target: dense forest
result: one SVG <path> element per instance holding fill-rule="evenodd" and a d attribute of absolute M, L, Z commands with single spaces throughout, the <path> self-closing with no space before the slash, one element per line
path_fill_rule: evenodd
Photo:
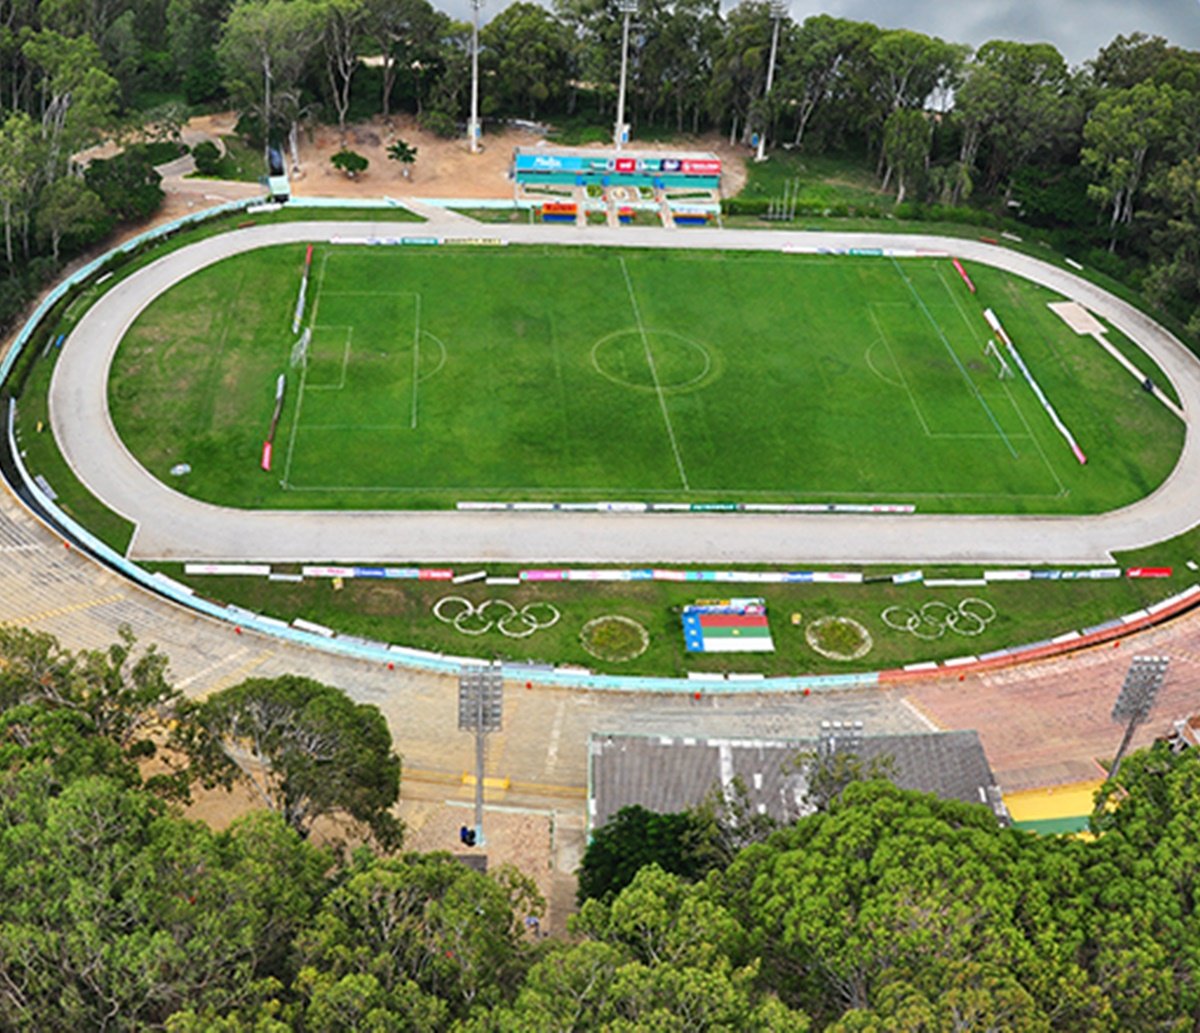
<path fill-rule="evenodd" d="M 1126 759 L 1094 821 L 1095 840 L 1044 838 L 998 827 L 990 810 L 896 789 L 875 771 L 844 763 L 816 780 L 815 814 L 775 830 L 718 798 L 682 816 L 627 810 L 598 833 L 585 858 L 580 907 L 566 940 L 541 935 L 536 920 L 544 906 L 530 878 L 507 866 L 482 874 L 447 855 L 406 853 L 392 807 L 399 793 L 400 766 L 379 711 L 304 678 L 252 679 L 193 704 L 168 684 L 165 657 L 123 635 L 108 649 L 71 654 L 46 635 L 0 628 L 0 1000 L 0 1028 L 50 1031 L 166 1029 L 175 1033 L 318 1031 L 715 1031 L 1186 1030 L 1200 1021 L 1200 926 L 1195 917 L 1200 869 L 1200 755 L 1159 746 Z M 220 832 L 181 817 L 179 805 L 195 787 L 240 780 L 250 782 L 263 807 Z M 357 827 L 365 846 L 313 845 L 313 821 L 335 812 Z"/>
<path fill-rule="evenodd" d="M 782 18 L 773 88 L 764 95 L 775 24 L 770 4 L 749 0 L 722 14 L 717 0 L 642 0 L 632 22 L 628 116 L 636 139 L 716 130 L 746 144 L 763 132 L 772 150 L 852 155 L 903 203 L 893 213 L 921 218 L 933 205 L 939 219 L 1006 218 L 1048 234 L 1059 248 L 1126 280 L 1197 335 L 1200 326 L 1200 55 L 1146 36 L 1119 37 L 1080 68 L 1071 68 L 1053 45 L 991 41 L 977 50 L 917 33 L 819 15 L 798 24 Z M 257 145 L 267 136 L 285 149 L 306 119 L 338 123 L 407 111 L 434 133 L 461 134 L 469 98 L 471 29 L 421 0 L 12 0 L 0 6 L 0 321 L 6 321 L 65 258 L 103 237 L 115 221 L 142 218 L 161 198 L 153 163 L 163 161 L 189 111 L 230 105 L 242 114 L 241 129 Z M 532 118 L 608 134 L 615 106 L 621 24 L 615 0 L 556 0 L 552 10 L 524 1 L 505 7 L 480 31 L 481 105 L 485 119 Z M 72 157 L 100 138 L 133 139 L 143 142 L 112 160 L 82 165 Z"/>

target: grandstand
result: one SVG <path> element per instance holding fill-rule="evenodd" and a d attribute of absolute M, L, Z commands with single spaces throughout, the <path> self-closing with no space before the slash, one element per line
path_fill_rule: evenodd
<path fill-rule="evenodd" d="M 610 223 L 626 221 L 637 211 L 656 213 L 665 224 L 705 221 L 719 211 L 721 159 L 711 152 L 647 151 L 607 151 L 584 148 L 516 148 L 511 172 L 517 204 L 548 206 L 545 214 L 585 222 L 588 212 L 605 212 Z"/>

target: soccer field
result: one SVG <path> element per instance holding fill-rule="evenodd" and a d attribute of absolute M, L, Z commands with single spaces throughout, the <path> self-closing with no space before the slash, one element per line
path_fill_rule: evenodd
<path fill-rule="evenodd" d="M 164 294 L 139 317 L 118 351 L 109 390 L 114 419 L 124 441 L 153 474 L 192 495 L 236 507 L 341 508 L 448 507 L 461 500 L 562 500 L 914 503 L 921 511 L 1078 513 L 1103 511 L 1134 501 L 1155 488 L 1175 465 L 1184 427 L 1090 338 L 1076 336 L 1045 306 L 1055 294 L 984 266 L 970 267 L 980 293 L 970 296 L 948 260 L 581 248 L 395 248 L 316 245 L 303 323 L 313 331 L 304 361 L 296 362 L 292 324 L 305 247 L 262 248 L 203 270 Z M 1090 459 L 1080 467 L 1021 376 L 1003 380 L 983 349 L 990 335 L 981 311 L 993 307 L 1040 384 Z M 258 467 L 279 373 L 288 379 L 271 474 Z M 1161 383 L 1157 368 L 1112 330 L 1108 336 Z M 167 474 L 180 461 L 193 467 L 184 480 Z"/>

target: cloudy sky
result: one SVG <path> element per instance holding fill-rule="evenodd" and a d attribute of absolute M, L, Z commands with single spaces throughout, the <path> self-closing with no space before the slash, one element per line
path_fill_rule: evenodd
<path fill-rule="evenodd" d="M 1200 50 L 1200 0 L 890 0 L 790 0 L 790 14 L 797 22 L 812 14 L 821 13 L 870 22 L 886 27 L 905 27 L 976 46 L 988 40 L 998 38 L 1031 42 L 1052 41 L 1073 65 L 1085 61 L 1116 36 L 1136 31 L 1160 35 L 1182 47 Z M 469 0 L 432 0 L 455 18 L 470 18 Z M 508 5 L 510 0 L 484 0 L 481 17 L 486 20 Z"/>

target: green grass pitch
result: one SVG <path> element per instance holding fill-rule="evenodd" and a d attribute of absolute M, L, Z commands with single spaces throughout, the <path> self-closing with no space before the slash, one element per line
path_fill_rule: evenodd
<path fill-rule="evenodd" d="M 315 247 L 304 324 L 313 330 L 306 366 L 293 366 L 291 323 L 305 251 L 301 245 L 261 249 L 205 269 L 164 294 L 141 315 L 119 348 L 109 391 L 120 436 L 152 473 L 200 499 L 248 508 L 403 508 L 450 506 L 461 500 L 588 500 L 915 503 L 920 511 L 1078 513 L 1103 511 L 1132 502 L 1161 484 L 1179 456 L 1184 427 L 1091 339 L 1075 336 L 1045 305 L 1055 294 L 987 267 L 970 267 L 980 293 L 971 297 L 947 260 L 620 249 Z M 992 306 L 1090 461 L 1080 468 L 1021 378 L 1000 380 L 985 352 L 984 306 Z M 287 373 L 287 395 L 269 475 L 257 466 L 279 372 Z M 179 461 L 193 466 L 186 480 L 167 476 Z M 1138 361 L 1162 383 L 1160 372 L 1141 355 Z"/>

